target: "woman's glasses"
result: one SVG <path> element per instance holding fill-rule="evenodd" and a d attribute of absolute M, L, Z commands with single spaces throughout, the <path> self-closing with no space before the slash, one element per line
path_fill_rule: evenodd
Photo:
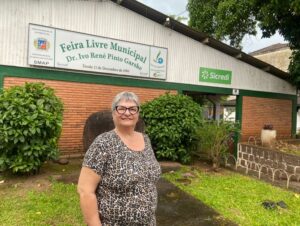
<path fill-rule="evenodd" d="M 129 107 L 128 108 L 124 106 L 116 106 L 115 109 L 119 114 L 125 114 L 127 110 L 128 110 L 131 115 L 137 114 L 139 111 L 139 106 L 135 106 Z"/>

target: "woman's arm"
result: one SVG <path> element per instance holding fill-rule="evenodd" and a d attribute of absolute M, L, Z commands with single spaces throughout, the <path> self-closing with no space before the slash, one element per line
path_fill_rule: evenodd
<path fill-rule="evenodd" d="M 95 192 L 98 185 L 100 181 L 100 176 L 95 172 L 91 169 L 87 167 L 82 167 L 81 172 L 79 178 L 77 190 L 80 196 L 80 204 L 81 208 L 85 221 L 86 222 L 88 226 L 101 226 L 101 222 L 99 216 L 97 201 Z"/>

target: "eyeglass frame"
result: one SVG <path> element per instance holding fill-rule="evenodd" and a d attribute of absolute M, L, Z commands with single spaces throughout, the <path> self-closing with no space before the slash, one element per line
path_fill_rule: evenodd
<path fill-rule="evenodd" d="M 127 107 L 121 105 L 117 105 L 116 107 L 115 105 L 115 110 L 117 113 L 122 115 L 126 113 L 127 109 L 131 116 L 132 115 L 136 115 L 138 112 L 139 114 L 140 108 L 139 106 L 135 106 Z M 117 109 L 118 107 L 122 107 L 125 108 L 125 109 L 124 113 L 120 113 Z M 138 108 L 137 109 L 136 113 L 132 114 L 130 110 L 131 109 L 134 107 Z"/>

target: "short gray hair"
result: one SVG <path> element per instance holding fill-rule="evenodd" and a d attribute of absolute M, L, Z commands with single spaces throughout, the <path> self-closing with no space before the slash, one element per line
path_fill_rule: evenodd
<path fill-rule="evenodd" d="M 139 99 L 135 93 L 126 91 L 124 91 L 119 93 L 118 93 L 113 100 L 112 105 L 112 111 L 114 111 L 116 107 L 121 100 L 130 101 L 131 101 L 135 102 L 137 106 L 140 106 L 140 102 Z"/>

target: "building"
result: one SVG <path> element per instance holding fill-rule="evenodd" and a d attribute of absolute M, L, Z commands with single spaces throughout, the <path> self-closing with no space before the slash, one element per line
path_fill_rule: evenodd
<path fill-rule="evenodd" d="M 288 43 L 278 43 L 258 50 L 248 54 L 267 63 L 272 65 L 277 68 L 287 72 L 290 62 L 290 58 L 292 54 L 292 50 L 289 47 Z M 297 113 L 296 128 L 298 134 L 300 131 L 300 99 L 299 92 L 298 90 L 297 111 Z"/>
<path fill-rule="evenodd" d="M 249 136 L 258 136 L 264 124 L 273 124 L 279 137 L 289 137 L 295 133 L 296 110 L 297 102 L 296 89 L 287 80 L 287 73 L 210 37 L 204 33 L 198 32 L 167 16 L 134 0 L 69 0 L 53 1 L 21 0 L 17 1 L 3 0 L 0 3 L 0 87 L 4 88 L 29 82 L 40 81 L 55 89 L 58 96 L 63 100 L 65 108 L 62 133 L 59 145 L 62 153 L 68 155 L 80 155 L 83 151 L 82 136 L 85 120 L 94 112 L 110 108 L 112 97 L 117 93 L 124 90 L 134 91 L 140 96 L 142 101 L 150 100 L 168 91 L 190 95 L 197 101 L 205 98 L 212 100 L 216 109 L 221 105 L 219 100 L 226 96 L 234 96 L 235 101 L 236 119 L 241 123 L 242 133 L 241 140 L 246 141 Z"/>
<path fill-rule="evenodd" d="M 256 58 L 261 60 L 278 68 L 283 71 L 287 72 L 290 61 L 290 59 L 292 52 L 290 48 L 289 47 L 288 43 L 279 43 L 272 45 L 258 50 L 250 53 L 248 54 Z"/>

